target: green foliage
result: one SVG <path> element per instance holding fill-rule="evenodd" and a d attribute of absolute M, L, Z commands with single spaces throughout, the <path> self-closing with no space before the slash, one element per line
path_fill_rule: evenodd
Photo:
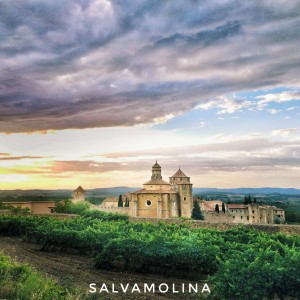
<path fill-rule="evenodd" d="M 119 195 L 118 203 L 118 207 L 123 207 L 122 195 Z"/>
<path fill-rule="evenodd" d="M 15 207 L 10 205 L 4 205 L 1 201 L 0 204 L 0 209 L 10 210 L 12 214 L 18 214 L 25 215 L 30 213 L 30 209 L 28 208 L 23 208 L 20 206 Z"/>
<path fill-rule="evenodd" d="M 58 286 L 54 280 L 46 279 L 34 271 L 27 265 L 22 265 L 11 261 L 5 256 L 0 253 L 0 293 L 1 297 L 9 300 L 18 299 L 22 300 L 33 299 L 39 299 L 48 300 L 54 299 L 59 300 L 86 299 L 84 293 L 74 288 Z"/>
<path fill-rule="evenodd" d="M 300 299 L 300 236 L 291 236 L 280 234 L 271 235 L 242 227 L 236 227 L 226 231 L 219 231 L 201 228 L 191 228 L 185 224 L 167 224 L 161 221 L 157 224 L 128 222 L 128 220 L 119 220 L 113 221 L 97 211 L 88 211 L 89 216 L 66 219 L 57 219 L 49 217 L 25 216 L 0 216 L 0 234 L 19 236 L 40 244 L 42 250 L 68 251 L 68 249 L 75 250 L 81 253 L 90 253 L 93 257 L 97 268 L 124 270 L 131 270 L 150 273 L 160 273 L 168 275 L 190 276 L 194 279 L 210 274 L 210 281 L 214 287 L 213 292 L 214 299 L 272 299 L 277 295 L 282 299 L 289 297 Z M 96 217 L 91 215 L 100 213 Z"/>
<path fill-rule="evenodd" d="M 247 196 L 247 194 L 244 198 L 244 204 L 247 204 L 245 205 L 250 204 L 252 203 L 252 200 L 250 194 Z M 256 197 L 255 199 L 254 197 L 255 201 L 254 203 L 256 203 Z"/>
<path fill-rule="evenodd" d="M 273 250 L 271 246 L 268 247 L 269 241 L 264 239 L 259 247 L 245 248 L 245 251 L 236 251 L 229 253 L 229 257 L 225 261 L 220 263 L 219 270 L 210 280 L 215 284 L 214 291 L 214 295 L 218 297 L 222 295 L 222 299 L 249 299 L 253 300 L 268 299 L 274 299 L 276 294 L 280 299 L 284 299 L 289 296 L 299 300 L 300 294 L 300 254 L 299 249 L 294 248 L 290 249 L 283 245 L 278 245 L 282 251 Z"/>
<path fill-rule="evenodd" d="M 95 197 L 87 196 L 86 195 L 85 200 L 92 204 L 97 205 L 103 204 L 102 203 L 105 198 L 106 197 Z"/>
<path fill-rule="evenodd" d="M 57 203 L 55 208 L 55 212 L 60 213 L 78 214 L 80 215 L 84 214 L 90 209 L 90 205 L 88 202 L 84 201 L 82 201 L 74 203 L 69 199 L 68 199 L 61 202 Z"/>
<path fill-rule="evenodd" d="M 215 210 L 218 214 L 220 210 L 219 208 L 219 205 L 217 203 L 215 206 Z"/>
<path fill-rule="evenodd" d="M 129 199 L 126 198 L 124 207 L 129 207 Z"/>
<path fill-rule="evenodd" d="M 200 208 L 199 203 L 198 201 L 194 201 L 192 213 L 192 219 L 199 220 L 204 220 L 204 217 L 202 213 Z"/>
<path fill-rule="evenodd" d="M 222 204 L 222 212 L 225 213 L 226 211 L 225 207 L 225 203 L 223 201 Z"/>

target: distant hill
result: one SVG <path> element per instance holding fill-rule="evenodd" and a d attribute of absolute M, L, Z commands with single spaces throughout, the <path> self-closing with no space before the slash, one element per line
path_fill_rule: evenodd
<path fill-rule="evenodd" d="M 208 188 L 193 188 L 193 194 L 210 192 L 221 193 L 225 193 L 230 194 L 228 193 L 239 194 L 269 194 L 267 195 L 274 194 L 295 195 L 300 195 L 300 189 L 290 188 L 275 188 L 265 187 L 261 188 L 240 188 L 228 189 Z"/>
<path fill-rule="evenodd" d="M 261 194 L 262 195 L 281 194 L 286 195 L 300 195 L 300 189 L 290 188 L 276 188 L 265 187 L 261 188 L 239 188 L 229 189 L 207 188 L 193 188 L 193 194 L 202 193 L 215 193 L 238 194 L 244 195 L 246 194 L 257 195 Z M 41 189 L 23 190 L 17 189 L 15 190 L 0 190 L 0 197 L 7 197 L 33 196 L 48 197 L 50 196 L 63 197 L 67 198 L 71 196 L 71 194 L 74 189 L 40 190 Z M 119 186 L 121 187 L 97 188 L 91 189 L 87 189 L 87 195 L 117 195 L 135 191 L 142 187 L 133 187 Z"/>
<path fill-rule="evenodd" d="M 141 188 L 139 187 L 130 187 L 123 186 L 119 187 L 103 188 L 97 188 L 89 190 L 88 189 L 88 193 L 94 194 L 107 195 L 113 195 L 118 196 L 116 195 L 124 194 L 128 192 L 133 192 Z"/>

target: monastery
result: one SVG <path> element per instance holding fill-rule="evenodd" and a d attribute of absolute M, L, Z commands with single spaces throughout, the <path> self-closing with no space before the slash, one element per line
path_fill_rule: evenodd
<path fill-rule="evenodd" d="M 180 217 L 191 218 L 194 201 L 198 201 L 205 220 L 209 222 L 224 223 L 261 224 L 285 223 L 285 214 L 283 210 L 274 206 L 264 205 L 260 205 L 255 203 L 247 204 L 228 204 L 224 203 L 224 211 L 215 211 L 216 204 L 221 209 L 223 205 L 222 201 L 218 200 L 209 201 L 205 201 L 193 198 L 192 184 L 189 177 L 179 168 L 177 172 L 169 178 L 169 182 L 163 180 L 161 173 L 161 166 L 156 162 L 152 167 L 152 174 L 151 179 L 143 184 L 143 188 L 132 193 L 127 193 L 121 197 L 125 204 L 125 199 L 129 199 L 129 207 L 118 207 L 118 197 L 107 197 L 98 208 L 103 211 L 120 213 L 129 215 L 132 217 L 151 218 L 164 219 Z"/>
<path fill-rule="evenodd" d="M 193 201 L 192 184 L 189 177 L 182 172 L 180 168 L 173 176 L 169 177 L 169 182 L 163 181 L 161 173 L 161 166 L 156 162 L 152 167 L 152 174 L 151 179 L 143 184 L 143 189 L 136 191 L 131 194 L 130 209 L 130 215 L 134 217 L 167 218 L 178 217 L 180 216 L 190 218 L 193 205 Z"/>

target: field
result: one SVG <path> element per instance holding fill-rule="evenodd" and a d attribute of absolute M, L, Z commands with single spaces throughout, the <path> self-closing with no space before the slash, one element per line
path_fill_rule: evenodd
<path fill-rule="evenodd" d="M 199 228 L 193 229 L 183 225 L 167 225 L 162 222 L 158 224 L 128 222 L 125 216 L 109 215 L 99 212 L 93 212 L 77 218 L 60 220 L 52 218 L 19 216 L 0 216 L 0 234 L 8 236 L 18 237 L 39 247 L 42 252 L 48 253 L 80 255 L 89 259 L 91 269 L 95 267 L 103 272 L 119 271 L 134 275 L 139 273 L 158 276 L 177 277 L 186 280 L 206 282 L 213 287 L 211 299 L 259 299 L 278 296 L 282 298 L 289 296 L 296 298 L 300 298 L 300 237 L 278 234 L 270 235 L 241 227 L 225 231 L 219 231 Z"/>

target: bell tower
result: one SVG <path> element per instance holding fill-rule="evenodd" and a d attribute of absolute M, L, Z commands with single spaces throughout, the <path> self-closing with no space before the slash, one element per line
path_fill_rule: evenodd
<path fill-rule="evenodd" d="M 156 160 L 156 162 L 152 167 L 152 173 L 151 180 L 162 180 L 161 171 L 161 167 L 157 162 Z"/>
<path fill-rule="evenodd" d="M 193 201 L 192 184 L 190 181 L 190 177 L 189 177 L 179 168 L 177 172 L 172 176 L 169 179 L 170 184 L 176 188 L 178 192 L 179 196 L 179 200 L 180 206 L 181 216 L 184 217 L 190 218 L 193 206 Z"/>
<path fill-rule="evenodd" d="M 178 191 L 180 199 L 180 204 L 181 216 L 184 217 L 191 218 L 191 216 L 193 205 L 192 182 L 191 184 L 187 179 L 183 179 L 178 185 Z"/>

